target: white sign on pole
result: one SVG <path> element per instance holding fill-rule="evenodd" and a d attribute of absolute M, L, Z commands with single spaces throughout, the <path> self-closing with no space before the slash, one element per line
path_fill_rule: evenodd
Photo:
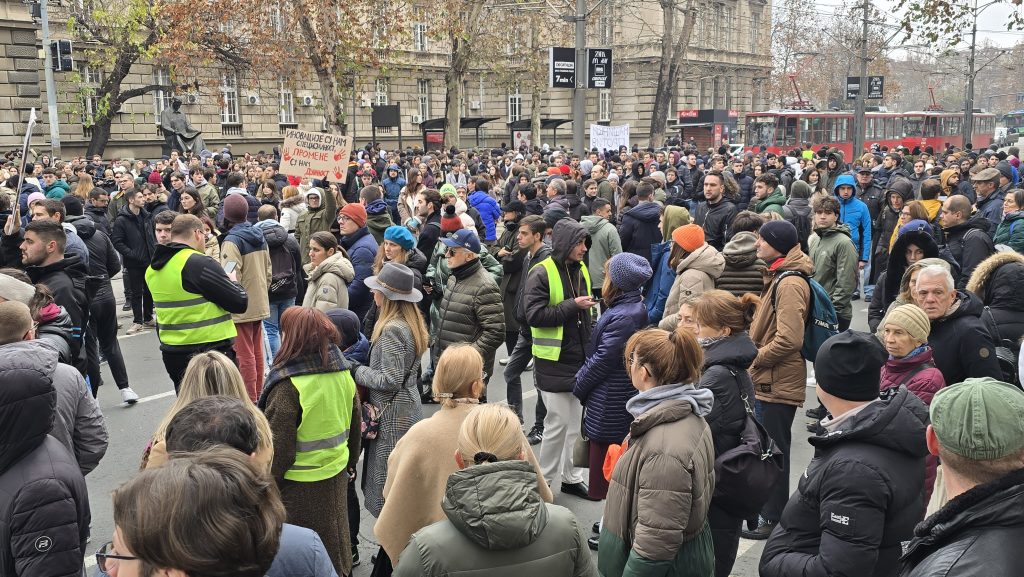
<path fill-rule="evenodd" d="M 618 150 L 620 146 L 630 147 L 629 137 L 630 131 L 630 125 L 626 124 L 617 126 L 607 126 L 590 124 L 590 150 L 596 149 L 600 152 L 611 150 Z"/>
<path fill-rule="evenodd" d="M 529 147 L 531 142 L 531 131 L 527 130 L 516 130 L 513 134 L 513 148 L 518 149 L 523 146 Z"/>

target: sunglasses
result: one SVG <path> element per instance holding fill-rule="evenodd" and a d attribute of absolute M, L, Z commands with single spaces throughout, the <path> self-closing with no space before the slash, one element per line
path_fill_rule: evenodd
<path fill-rule="evenodd" d="M 450 247 L 446 249 L 445 253 L 444 253 L 446 258 L 450 258 L 455 256 L 459 253 L 459 249 L 454 247 Z"/>

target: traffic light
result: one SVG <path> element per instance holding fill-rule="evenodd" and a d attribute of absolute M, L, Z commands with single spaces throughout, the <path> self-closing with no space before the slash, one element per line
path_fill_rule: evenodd
<path fill-rule="evenodd" d="M 73 68 L 72 45 L 70 40 L 56 40 L 51 42 L 50 48 L 51 62 L 52 69 L 57 72 L 71 71 Z"/>

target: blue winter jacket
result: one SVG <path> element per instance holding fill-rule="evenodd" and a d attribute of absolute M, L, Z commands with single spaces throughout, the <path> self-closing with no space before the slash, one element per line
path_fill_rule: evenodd
<path fill-rule="evenodd" d="M 639 289 L 620 295 L 599 318 L 591 337 L 593 351 L 577 374 L 573 393 L 585 406 L 583 429 L 590 439 L 604 443 L 620 443 L 625 438 L 634 417 L 626 411 L 625 403 L 637 393 L 626 370 L 623 359 L 625 344 L 632 335 L 647 325 L 647 315 Z"/>
<path fill-rule="evenodd" d="M 497 239 L 496 230 L 496 222 L 501 219 L 502 215 L 500 208 L 496 200 L 486 193 L 482 191 L 474 191 L 468 198 L 470 205 L 478 211 L 485 228 L 485 240 L 489 241 L 493 241 Z"/>
<path fill-rule="evenodd" d="M 845 200 L 837 193 L 839 186 L 845 185 L 857 188 L 853 175 L 843 174 L 837 178 L 833 187 L 833 192 L 841 204 L 839 222 L 846 225 L 850 228 L 851 238 L 858 251 L 858 260 L 869 262 L 871 242 L 872 224 L 869 209 L 865 203 L 854 196 Z"/>
<path fill-rule="evenodd" d="M 369 232 L 368 228 L 364 226 L 352 234 L 341 238 L 341 244 L 347 251 L 355 272 L 353 280 L 348 284 L 349 302 L 349 309 L 355 313 L 360 319 L 364 319 L 372 303 L 372 297 L 370 291 L 365 284 L 365 279 L 373 275 L 372 267 L 378 248 L 377 242 Z"/>
<path fill-rule="evenodd" d="M 677 274 L 668 263 L 672 245 L 674 241 L 670 240 L 651 246 L 651 261 L 654 265 L 654 274 L 645 286 L 644 293 L 644 302 L 646 307 L 649 324 L 658 324 L 665 314 L 664 307 Z"/>
<path fill-rule="evenodd" d="M 385 176 L 381 182 L 385 190 L 384 198 L 390 207 L 396 204 L 401 192 L 402 188 L 406 186 L 407 181 L 400 173 L 395 179 L 391 179 L 389 176 Z M 392 169 L 397 170 L 397 166 Z"/>

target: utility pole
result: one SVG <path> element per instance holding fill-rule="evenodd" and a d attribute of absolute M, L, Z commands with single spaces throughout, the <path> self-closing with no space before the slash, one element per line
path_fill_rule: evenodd
<path fill-rule="evenodd" d="M 47 96 L 47 118 L 50 130 L 51 144 L 51 157 L 56 158 L 61 156 L 59 128 L 59 119 L 57 109 L 55 81 L 54 79 L 51 42 L 49 30 L 47 0 L 39 0 L 43 48 L 44 54 L 44 73 Z"/>
<path fill-rule="evenodd" d="M 963 142 L 964 146 L 972 142 L 973 126 L 974 95 L 976 46 L 977 25 L 978 13 L 978 7 L 977 0 L 974 0 L 973 6 L 971 42 L 968 63 L 968 81 L 965 104 L 963 128 Z"/>
<path fill-rule="evenodd" d="M 851 161 L 858 158 L 863 154 L 865 143 L 865 100 L 867 88 L 867 76 L 868 54 L 867 50 L 869 23 L 868 17 L 870 4 L 870 0 L 864 0 L 862 4 L 863 13 L 862 18 L 862 33 L 860 49 L 859 86 L 858 94 L 856 99 L 853 132 L 853 152 Z"/>
<path fill-rule="evenodd" d="M 585 149 L 584 145 L 586 122 L 586 88 L 587 84 L 586 59 L 586 0 L 576 0 L 574 17 L 575 29 L 576 75 L 576 86 L 573 91 L 572 119 L 573 123 L 573 152 L 583 157 Z"/>

